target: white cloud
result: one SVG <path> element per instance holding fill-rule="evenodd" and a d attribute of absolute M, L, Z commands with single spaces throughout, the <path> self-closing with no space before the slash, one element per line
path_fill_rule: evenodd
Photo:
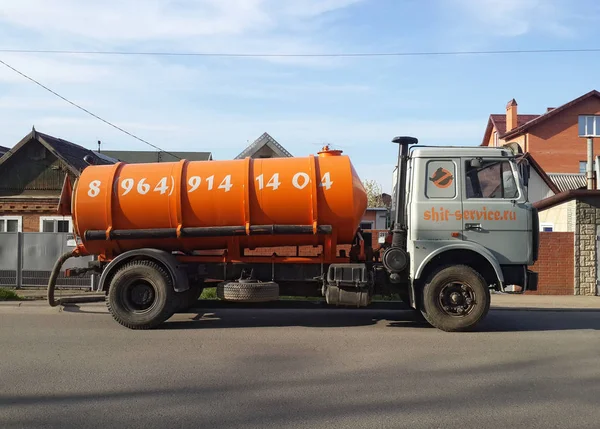
<path fill-rule="evenodd" d="M 480 32 L 490 36 L 511 37 L 520 36 L 534 32 L 540 32 L 556 36 L 565 37 L 573 35 L 573 28 L 570 21 L 573 17 L 573 3 L 562 0 L 450 0 L 446 3 L 457 17 L 464 14 L 466 20 L 460 23 L 466 25 L 467 31 L 474 25 Z M 458 8 L 459 13 L 455 13 Z"/>
<path fill-rule="evenodd" d="M 113 73 L 111 66 L 97 59 L 95 60 L 72 57 L 38 57 L 29 55 L 11 54 L 4 54 L 1 59 L 11 66 L 25 74 L 33 76 L 47 84 L 66 83 L 77 84 L 94 82 L 111 78 Z M 32 84 L 24 78 L 13 71 L 0 64 L 0 82 L 15 84 L 25 83 L 30 86 Z"/>
<path fill-rule="evenodd" d="M 249 32 L 263 34 L 285 23 L 288 18 L 296 19 L 304 17 L 312 17 L 350 6 L 364 0 L 174 0 L 127 0 L 106 0 L 102 2 L 84 2 L 77 0 L 54 0 L 51 8 L 45 0 L 21 0 L 17 2 L 11 2 L 0 10 L 0 20 L 34 31 L 55 32 L 102 41 L 115 41 L 120 42 L 157 40 L 166 41 L 194 37 L 241 35 Z"/>

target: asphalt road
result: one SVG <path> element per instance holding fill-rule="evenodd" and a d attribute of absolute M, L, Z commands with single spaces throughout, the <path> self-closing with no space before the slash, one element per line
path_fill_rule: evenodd
<path fill-rule="evenodd" d="M 416 322 L 410 311 L 370 310 L 252 310 L 213 309 L 214 315 L 188 314 L 176 316 L 161 329 L 152 331 L 130 331 L 116 324 L 99 304 L 68 307 L 63 312 L 45 307 L 0 307 L 0 428 L 7 428 L 328 428 L 597 428 L 600 424 L 600 311 L 492 311 L 477 333 L 447 334 Z"/>

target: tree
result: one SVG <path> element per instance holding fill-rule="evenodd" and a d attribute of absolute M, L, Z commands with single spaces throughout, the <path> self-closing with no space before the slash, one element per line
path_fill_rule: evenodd
<path fill-rule="evenodd" d="M 363 180 L 363 186 L 366 191 L 368 199 L 368 208 L 376 208 L 387 207 L 387 205 L 384 201 L 382 194 L 383 194 L 381 185 L 374 180 Z"/>

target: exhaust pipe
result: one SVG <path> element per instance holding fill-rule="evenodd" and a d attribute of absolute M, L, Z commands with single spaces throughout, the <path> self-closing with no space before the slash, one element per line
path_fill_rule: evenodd
<path fill-rule="evenodd" d="M 392 230 L 392 242 L 391 246 L 385 250 L 382 259 L 382 263 L 390 275 L 390 280 L 394 283 L 399 283 L 401 280 L 400 272 L 404 270 L 408 264 L 408 256 L 406 251 L 407 245 L 407 226 L 405 225 L 406 207 L 406 197 L 408 154 L 410 145 L 418 144 L 418 139 L 406 136 L 393 138 L 392 142 L 399 144 L 399 153 L 398 158 L 396 188 L 394 194 L 394 199 L 392 209 L 392 217 L 393 221 Z"/>
<path fill-rule="evenodd" d="M 406 212 L 406 189 L 407 175 L 408 153 L 410 145 L 418 144 L 418 138 L 404 136 L 394 138 L 391 142 L 399 144 L 399 151 L 397 169 L 397 179 L 395 195 L 394 220 L 393 230 L 392 247 L 406 248 L 406 234 L 407 228 L 404 224 Z"/>

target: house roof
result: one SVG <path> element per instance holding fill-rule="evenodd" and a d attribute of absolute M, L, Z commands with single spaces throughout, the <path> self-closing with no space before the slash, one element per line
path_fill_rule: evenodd
<path fill-rule="evenodd" d="M 493 129 L 495 128 L 499 134 L 499 137 L 503 137 L 506 132 L 506 114 L 491 114 L 489 118 L 484 137 L 482 141 L 481 146 L 486 146 L 489 141 L 492 134 Z M 518 114 L 517 117 L 517 126 L 521 126 L 535 119 L 541 115 L 525 114 Z"/>
<path fill-rule="evenodd" d="M 4 155 L 8 150 L 9 152 L 9 148 L 2 146 L 0 146 L 0 156 Z"/>
<path fill-rule="evenodd" d="M 559 107 L 550 110 L 543 114 L 538 116 L 538 117 L 518 126 L 512 130 L 502 135 L 501 138 L 511 138 L 523 133 L 532 127 L 542 122 L 555 116 L 573 106 L 581 102 L 590 98 L 600 98 L 600 92 L 593 90 Z"/>
<path fill-rule="evenodd" d="M 128 163 L 143 163 L 166 162 L 176 162 L 182 159 L 190 161 L 203 161 L 212 160 L 212 152 L 175 152 L 153 151 L 130 151 L 108 150 L 103 150 L 100 154 Z"/>
<path fill-rule="evenodd" d="M 243 151 L 234 158 L 237 159 L 243 159 L 252 155 L 265 146 L 269 146 L 278 156 L 283 157 L 290 157 L 294 156 L 291 154 L 273 138 L 269 134 L 265 132 L 256 140 L 251 144 Z"/>
<path fill-rule="evenodd" d="M 58 138 L 36 131 L 35 128 L 16 145 L 0 158 L 0 167 L 25 145 L 34 140 L 42 144 L 50 152 L 59 159 L 65 163 L 65 164 L 73 174 L 78 175 L 83 169 L 89 165 L 83 157 L 90 156 L 94 164 L 106 165 L 115 163 L 117 160 L 110 160 L 99 156 L 92 151 L 83 147 L 65 140 Z"/>
<path fill-rule="evenodd" d="M 547 173 L 548 176 L 552 182 L 556 185 L 560 192 L 564 192 L 570 190 L 586 188 L 587 186 L 587 180 L 585 174 L 577 173 Z"/>
<path fill-rule="evenodd" d="M 533 203 L 533 206 L 539 210 L 537 211 L 542 211 L 565 203 L 570 201 L 574 199 L 587 198 L 600 198 L 600 190 L 576 189 L 572 189 L 549 197 L 539 201 Z"/>
<path fill-rule="evenodd" d="M 506 114 L 492 114 L 490 116 L 491 120 L 495 126 L 500 136 L 504 135 L 506 132 Z M 535 119 L 541 115 L 529 114 L 517 114 L 517 127 L 522 126 Z"/>

